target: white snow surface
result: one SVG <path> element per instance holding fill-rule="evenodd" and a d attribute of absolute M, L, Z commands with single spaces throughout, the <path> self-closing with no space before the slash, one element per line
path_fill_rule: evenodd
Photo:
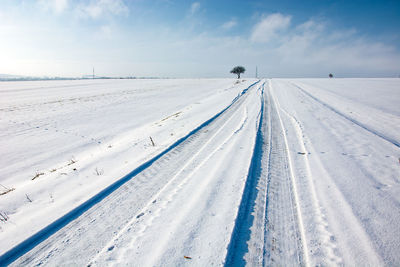
<path fill-rule="evenodd" d="M 400 122 L 400 79 L 336 79 L 267 79 L 250 86 L 257 80 L 248 80 L 238 83 L 232 79 L 111 80 L 0 82 L 0 194 L 0 220 L 0 263 L 11 263 L 5 259 L 8 251 L 65 214 L 72 219 L 31 248 L 12 260 L 14 265 L 89 265 L 93 266 L 128 265 L 140 266 L 215 265 L 283 266 L 302 265 L 400 266 Z M 97 202 L 93 202 L 79 216 L 73 217 L 70 211 L 125 176 L 126 181 Z M 150 160 L 150 164 L 139 170 L 138 166 Z"/>
<path fill-rule="evenodd" d="M 108 185 L 125 175 L 140 164 L 158 153 L 227 106 L 238 93 L 254 81 L 249 80 L 236 85 L 234 79 L 188 79 L 180 80 L 87 80 L 65 81 L 0 82 L 0 159 L 0 184 L 16 190 L 0 196 L 0 212 L 6 213 L 10 219 L 8 223 L 0 225 L 0 254 L 1 254 L 97 193 Z M 155 144 L 153 148 L 150 136 Z M 32 180 L 39 173 L 43 174 Z M 2 192 L 7 190 L 1 186 Z"/>
<path fill-rule="evenodd" d="M 271 87 L 277 103 L 277 109 L 281 116 L 287 133 L 288 145 L 294 167 L 295 186 L 299 189 L 299 205 L 302 213 L 309 260 L 309 264 L 338 265 L 398 265 L 400 261 L 400 171 L 400 89 L 400 79 L 293 79 L 291 80 L 272 80 Z"/>

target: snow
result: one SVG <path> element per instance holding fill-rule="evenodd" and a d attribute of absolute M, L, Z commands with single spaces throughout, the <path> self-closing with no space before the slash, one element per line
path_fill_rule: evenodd
<path fill-rule="evenodd" d="M 109 80 L 6 82 L 0 83 L 0 119 L 1 139 L 0 184 L 14 190 L 0 196 L 0 212 L 10 218 L 0 224 L 0 262 L 18 265 L 55 265 L 66 264 L 102 266 L 135 264 L 139 266 L 192 264 L 197 265 L 400 265 L 400 107 L 400 79 L 286 79 L 248 80 L 237 84 L 233 79 L 172 79 L 168 80 Z"/>
<path fill-rule="evenodd" d="M 307 243 L 311 265 L 319 264 L 380 265 L 384 264 L 395 265 L 399 263 L 400 239 L 400 228 L 397 222 L 400 218 L 399 152 L 400 131 L 395 131 L 400 125 L 399 109 L 400 93 L 400 81 L 396 79 L 321 79 L 319 80 L 272 80 L 272 86 L 287 133 L 289 146 L 294 165 L 294 174 L 297 178 L 296 187 L 300 189 L 300 205 L 304 218 Z M 383 91 L 390 96 L 380 96 Z M 365 93 L 359 88 L 367 88 Z M 360 95 L 358 102 L 356 94 Z"/>
<path fill-rule="evenodd" d="M 0 152 L 0 184 L 9 188 L 16 188 L 11 192 L 1 196 L 0 211 L 7 214 L 11 222 L 1 225 L 0 250 L 1 254 L 86 200 L 145 161 L 158 153 L 227 106 L 238 93 L 254 81 L 246 81 L 237 85 L 233 79 L 205 80 L 194 80 L 89 80 L 67 81 L 6 82 L 0 84 L 1 135 L 0 144 L 2 148 Z M 44 174 L 32 180 L 39 172 Z M 156 145 L 152 146 L 150 136 Z M 27 196 L 33 201 L 28 201 Z"/>

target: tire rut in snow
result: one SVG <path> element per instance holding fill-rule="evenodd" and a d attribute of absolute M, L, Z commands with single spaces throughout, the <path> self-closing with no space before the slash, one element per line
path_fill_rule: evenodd
<path fill-rule="evenodd" d="M 276 109 L 273 108 L 272 99 L 268 91 L 268 101 L 271 108 L 269 113 L 270 117 L 271 138 L 269 151 L 268 180 L 268 193 L 266 197 L 266 220 L 264 244 L 264 266 L 277 265 L 293 266 L 298 265 L 304 265 L 304 255 L 303 248 L 299 226 L 299 219 L 296 208 L 297 203 L 295 202 L 292 185 L 292 174 L 289 165 L 288 152 L 285 143 L 284 135 Z"/>
<path fill-rule="evenodd" d="M 262 105 L 260 115 L 258 128 L 254 150 L 250 166 L 238 212 L 230 242 L 227 249 L 227 254 L 225 260 L 225 266 L 230 266 L 245 265 L 246 263 L 244 256 L 250 252 L 246 241 L 250 242 L 251 228 L 253 224 L 258 228 L 263 224 L 263 219 L 260 223 L 258 219 L 265 214 L 263 212 L 261 216 L 254 217 L 252 213 L 255 208 L 254 204 L 258 195 L 258 192 L 265 190 L 266 186 L 256 189 L 258 183 L 262 183 L 264 179 L 261 176 L 261 162 L 264 162 L 264 153 L 263 149 L 264 143 L 263 130 L 265 106 L 264 105 L 264 101 L 262 98 Z M 262 255 L 262 245 L 260 248 L 260 243 L 263 237 L 258 235 L 251 240 L 257 248 L 257 255 Z M 262 94 L 264 95 L 264 90 L 265 82 L 262 86 L 263 88 Z M 264 232 L 257 231 L 255 233 L 262 233 Z M 259 261 L 254 262 L 259 265 Z"/>
<path fill-rule="evenodd" d="M 372 128 L 357 120 L 352 118 L 328 104 L 319 99 L 311 94 L 301 87 L 293 83 L 292 83 L 294 87 L 295 87 L 301 92 L 321 105 L 328 109 L 347 120 L 365 130 L 379 137 L 397 147 L 400 148 L 400 143 L 399 141 L 392 138 L 383 133 L 379 132 L 379 129 L 372 129 Z"/>
<path fill-rule="evenodd" d="M 276 111 L 272 109 L 271 99 L 269 93 L 264 92 L 265 98 L 256 143 L 250 168 L 234 229 L 225 262 L 226 266 L 234 265 L 234 266 L 247 264 L 252 266 L 269 265 L 304 265 L 303 249 L 299 230 L 297 214 L 293 197 L 290 168 L 282 130 Z"/>

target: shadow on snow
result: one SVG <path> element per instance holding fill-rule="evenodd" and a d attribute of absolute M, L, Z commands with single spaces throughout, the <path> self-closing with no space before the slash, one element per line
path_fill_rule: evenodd
<path fill-rule="evenodd" d="M 244 258 L 245 254 L 249 251 L 247 243 L 250 239 L 251 232 L 249 228 L 253 225 L 254 219 L 253 213 L 256 205 L 255 201 L 258 193 L 257 185 L 261 176 L 262 170 L 261 162 L 263 154 L 264 138 L 263 133 L 264 133 L 263 129 L 264 113 L 264 85 L 263 85 L 261 102 L 262 101 L 258 128 L 255 145 L 245 185 L 235 224 L 227 250 L 227 254 L 224 266 L 245 266 L 246 262 Z"/>

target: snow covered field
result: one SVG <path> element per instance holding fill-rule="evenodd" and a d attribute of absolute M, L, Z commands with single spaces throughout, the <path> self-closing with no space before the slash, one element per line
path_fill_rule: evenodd
<path fill-rule="evenodd" d="M 139 266 L 192 264 L 197 265 L 341 265 L 400 265 L 400 107 L 400 79 L 289 79 L 247 80 L 238 84 L 232 79 L 172 79 L 168 80 L 107 80 L 8 82 L 0 83 L 0 220 L 0 262 L 18 265 L 48 264 L 135 265 Z"/>
<path fill-rule="evenodd" d="M 94 80 L 76 81 L 10 82 L 0 84 L 1 118 L 0 184 L 15 191 L 1 196 L 0 212 L 5 213 L 10 217 L 10 222 L 1 224 L 0 249 L 1 254 L 95 194 L 108 185 L 127 174 L 140 164 L 149 159 L 161 151 L 227 106 L 238 93 L 254 81 L 247 81 L 236 86 L 234 79 L 224 80 Z M 150 136 L 155 144 L 153 148 Z"/>

